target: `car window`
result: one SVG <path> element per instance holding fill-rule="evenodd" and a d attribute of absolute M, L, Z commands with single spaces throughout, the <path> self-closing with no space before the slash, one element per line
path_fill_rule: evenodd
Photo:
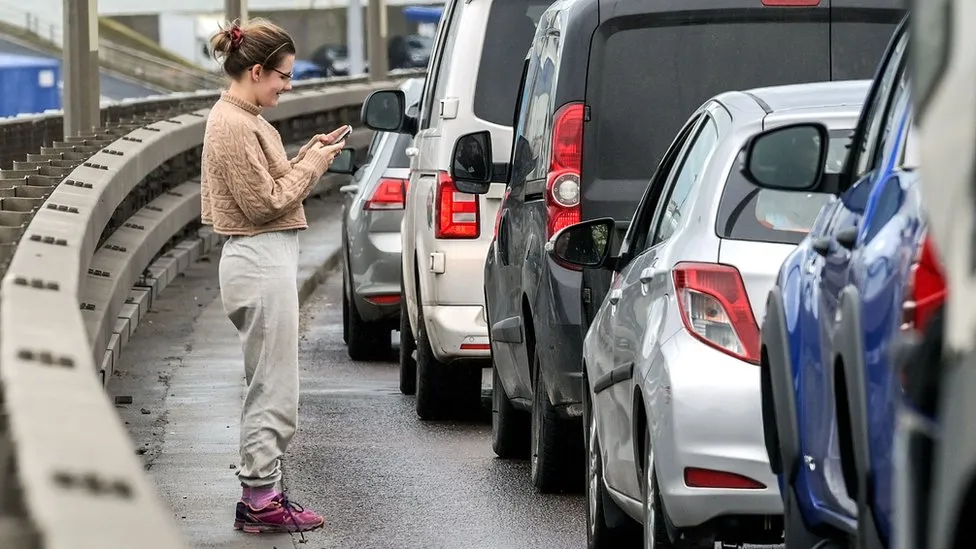
<path fill-rule="evenodd" d="M 630 253 L 644 249 L 644 244 L 651 229 L 658 200 L 671 178 L 675 166 L 683 154 L 693 130 L 697 128 L 702 115 L 696 115 L 688 120 L 678 133 L 664 155 L 660 164 L 655 171 L 646 187 L 644 194 L 638 205 L 634 215 L 623 239 L 619 250 L 621 254 Z"/>
<path fill-rule="evenodd" d="M 477 78 L 473 107 L 474 114 L 483 120 L 505 126 L 511 125 L 523 62 L 533 40 L 539 20 L 553 0 L 493 0 L 490 7 Z"/>
<path fill-rule="evenodd" d="M 532 54 L 538 68 L 535 73 L 526 111 L 523 136 L 531 153 L 531 169 L 525 177 L 529 181 L 547 177 L 551 143 L 552 101 L 555 90 L 555 57 L 558 50 L 558 35 L 543 36 L 536 42 Z"/>
<path fill-rule="evenodd" d="M 875 168 L 878 155 L 879 134 L 883 131 L 885 126 L 883 123 L 888 116 L 893 94 L 892 88 L 900 83 L 897 78 L 900 73 L 906 47 L 908 34 L 904 33 L 900 38 L 886 64 L 880 77 L 875 93 L 864 110 L 863 130 L 858 141 L 852 149 L 853 174 L 855 180 L 859 179 L 865 174 Z"/>
<path fill-rule="evenodd" d="M 682 161 L 663 206 L 659 208 L 658 219 L 654 237 L 648 247 L 656 245 L 668 239 L 672 236 L 680 221 L 687 213 L 691 204 L 689 200 L 701 177 L 710 156 L 718 139 L 718 129 L 711 117 L 706 117 L 700 130 L 686 156 Z"/>
<path fill-rule="evenodd" d="M 374 132 L 371 139 L 364 162 L 366 164 L 371 162 L 379 147 L 379 145 L 383 138 L 386 134 L 385 132 Z"/>
<path fill-rule="evenodd" d="M 431 69 L 428 74 L 424 87 L 419 128 L 422 130 L 430 127 L 434 112 L 439 110 L 438 102 L 443 96 L 444 88 L 448 79 L 445 71 L 441 71 L 449 61 L 457 38 L 457 29 L 463 6 L 459 0 L 451 0 L 440 21 L 434 45 L 434 54 L 431 61 Z"/>
<path fill-rule="evenodd" d="M 716 233 L 720 238 L 773 243 L 798 244 L 811 229 L 818 216 L 823 205 L 830 201 L 832 193 L 809 193 L 760 189 L 745 179 L 739 168 L 744 150 L 739 150 L 738 158 L 729 171 L 719 204 L 716 222 Z M 825 173 L 835 176 L 842 172 L 851 139 L 851 130 L 836 130 L 829 133 L 828 153 L 825 162 Z"/>
<path fill-rule="evenodd" d="M 411 160 L 406 154 L 406 150 L 412 145 L 413 137 L 408 134 L 398 134 L 396 138 L 388 166 L 390 168 L 410 168 Z"/>
<path fill-rule="evenodd" d="M 891 141 L 898 133 L 900 120 L 904 113 L 909 87 L 907 70 L 902 70 L 897 84 L 894 88 L 892 94 L 891 105 L 884 119 L 875 150 L 875 160 L 871 163 L 875 166 L 880 166 L 885 158 L 889 158 L 899 144 Z"/>

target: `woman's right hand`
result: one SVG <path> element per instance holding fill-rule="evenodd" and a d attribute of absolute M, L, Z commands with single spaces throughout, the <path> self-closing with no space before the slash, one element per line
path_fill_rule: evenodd
<path fill-rule="evenodd" d="M 312 145 L 310 152 L 313 152 L 326 158 L 330 166 L 336 157 L 342 150 L 346 142 L 342 141 L 330 145 L 326 145 L 319 141 Z"/>

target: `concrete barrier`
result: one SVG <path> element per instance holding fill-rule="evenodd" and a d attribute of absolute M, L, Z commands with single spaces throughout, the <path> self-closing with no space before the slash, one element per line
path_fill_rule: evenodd
<path fill-rule="evenodd" d="M 3 209 L 20 208 L 22 215 L 4 224 L 15 226 L 8 239 L 9 264 L 0 286 L 0 462 L 0 546 L 66 549 L 131 547 L 186 548 L 168 509 L 161 503 L 103 386 L 154 294 L 193 258 L 210 250 L 216 240 L 211 232 L 194 228 L 199 216 L 199 156 L 208 111 L 191 101 L 191 112 L 179 113 L 164 109 L 162 117 L 129 120 L 110 132 L 79 139 L 64 149 L 73 153 L 48 179 L 33 182 L 45 189 L 36 196 L 10 196 L 25 199 L 3 204 Z M 286 141 L 295 142 L 343 123 L 359 124 L 358 109 L 371 91 L 397 85 L 396 81 L 374 84 L 349 80 L 323 88 L 310 86 L 283 97 L 278 106 L 263 115 L 278 127 Z M 212 103 L 217 95 L 204 96 Z"/>

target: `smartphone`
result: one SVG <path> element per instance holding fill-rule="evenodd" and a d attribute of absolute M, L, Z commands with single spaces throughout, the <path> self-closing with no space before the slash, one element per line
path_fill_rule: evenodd
<path fill-rule="evenodd" d="M 342 141 L 346 139 L 351 133 L 352 129 L 351 125 L 346 125 L 344 131 L 337 137 L 333 143 L 337 143 Z"/>

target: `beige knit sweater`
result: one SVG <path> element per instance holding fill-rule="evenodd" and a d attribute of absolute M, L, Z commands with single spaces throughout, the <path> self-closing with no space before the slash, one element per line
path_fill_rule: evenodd
<path fill-rule="evenodd" d="M 308 228 L 302 202 L 330 165 L 327 156 L 318 150 L 310 150 L 289 161 L 278 131 L 261 116 L 261 108 L 224 92 L 210 112 L 206 127 L 202 152 L 201 201 L 202 223 L 213 226 L 215 233 L 226 235 L 254 235 L 262 232 Z"/>

